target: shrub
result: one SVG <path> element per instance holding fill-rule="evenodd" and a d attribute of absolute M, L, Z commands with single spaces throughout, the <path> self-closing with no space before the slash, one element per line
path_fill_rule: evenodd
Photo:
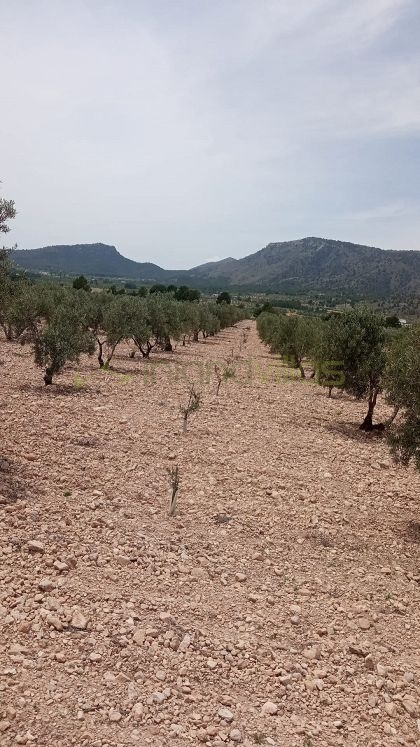
<path fill-rule="evenodd" d="M 179 488 L 180 478 L 179 467 L 175 466 L 168 469 L 171 491 L 171 495 L 169 515 L 174 516 L 177 510 L 177 495 Z"/>
<path fill-rule="evenodd" d="M 81 275 L 74 279 L 74 280 L 72 284 L 73 289 L 78 290 L 83 290 L 87 292 L 91 292 L 91 288 L 89 283 L 85 276 Z"/>
<path fill-rule="evenodd" d="M 183 429 L 184 434 L 187 430 L 187 425 L 188 419 L 190 415 L 198 410 L 200 406 L 201 397 L 201 393 L 196 391 L 194 385 L 191 385 L 188 401 L 186 405 L 179 407 L 182 415 Z"/>
<path fill-rule="evenodd" d="M 214 367 L 215 372 L 217 381 L 217 385 L 216 394 L 218 397 L 220 388 L 223 380 L 223 375 L 221 370 L 217 363 Z"/>
<path fill-rule="evenodd" d="M 181 286 L 175 290 L 174 297 L 177 301 L 189 301 L 187 302 L 199 301 L 201 296 L 200 291 L 196 290 L 197 289 L 192 289 L 187 286 Z"/>
<path fill-rule="evenodd" d="M 231 298 L 230 294 L 226 291 L 222 291 L 218 296 L 216 302 L 217 304 L 221 304 L 223 303 L 227 304 L 231 304 Z"/>

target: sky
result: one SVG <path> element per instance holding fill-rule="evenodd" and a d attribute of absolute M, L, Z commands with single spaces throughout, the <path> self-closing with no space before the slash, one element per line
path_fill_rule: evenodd
<path fill-rule="evenodd" d="M 0 127 L 0 196 L 14 199 L 18 214 L 6 239 L 24 249 L 56 244 L 103 242 L 115 245 L 122 254 L 138 261 L 154 261 L 166 268 L 187 268 L 216 258 L 246 256 L 269 243 L 315 235 L 394 249 L 420 249 L 420 0 L 71 0 L 0 0 L 2 89 Z"/>

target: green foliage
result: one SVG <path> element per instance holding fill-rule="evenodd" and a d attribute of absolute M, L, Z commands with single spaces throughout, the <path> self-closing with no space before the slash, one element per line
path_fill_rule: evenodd
<path fill-rule="evenodd" d="M 93 293 L 88 296 L 83 296 L 79 299 L 81 304 L 83 304 L 83 312 L 85 316 L 87 326 L 91 330 L 95 337 L 101 333 L 104 329 L 104 317 L 106 312 L 114 302 L 114 299 L 109 295 L 105 293 Z"/>
<path fill-rule="evenodd" d="M 216 302 L 217 304 L 221 304 L 223 303 L 227 304 L 231 304 L 231 298 L 230 294 L 226 291 L 222 291 L 218 296 Z"/>
<path fill-rule="evenodd" d="M 77 362 L 82 353 L 92 354 L 94 350 L 94 341 L 92 335 L 86 330 L 83 317 L 70 295 L 63 304 L 56 309 L 56 313 L 48 324 L 39 328 L 34 334 L 34 355 L 36 364 L 45 369 L 44 380 L 46 385 L 52 384 L 53 377 L 58 374 L 68 361 Z"/>
<path fill-rule="evenodd" d="M 132 304 L 132 308 L 130 324 L 130 334 L 134 342 L 144 357 L 148 357 L 154 346 L 155 342 L 153 338 L 153 334 L 150 317 L 148 311 L 148 303 L 142 299 L 137 301 Z"/>
<path fill-rule="evenodd" d="M 192 289 L 187 286 L 183 285 L 176 289 L 174 293 L 174 298 L 179 301 L 189 301 L 187 302 L 199 301 L 201 296 L 200 291 L 196 290 L 197 289 Z"/>
<path fill-rule="evenodd" d="M 74 279 L 74 280 L 72 284 L 73 289 L 78 290 L 83 290 L 87 292 L 91 292 L 91 287 L 88 281 L 85 276 L 81 275 Z"/>
<path fill-rule="evenodd" d="M 150 295 L 159 294 L 172 294 L 175 299 L 179 301 L 187 301 L 191 302 L 199 300 L 201 295 L 199 290 L 190 288 L 184 284 L 178 288 L 174 284 L 165 285 L 161 283 L 157 283 L 152 285 L 149 291 Z"/>
<path fill-rule="evenodd" d="M 7 200 L 3 198 L 0 198 L 0 233 L 7 233 L 10 229 L 6 222 L 16 217 L 16 213 L 15 204 L 13 200 Z"/>
<path fill-rule="evenodd" d="M 3 290 L 10 277 L 11 271 L 12 266 L 10 261 L 9 252 L 4 248 L 0 250 L 0 290 Z"/>
<path fill-rule="evenodd" d="M 185 286 L 180 288 L 165 286 L 167 292 L 147 294 L 145 289 L 140 288 L 139 293 L 125 294 L 125 290 L 112 285 L 109 292 L 85 292 L 89 287 L 83 275 L 75 279 L 72 288 L 55 283 L 32 283 L 13 272 L 8 252 L 0 251 L 0 324 L 7 338 L 33 343 L 37 364 L 45 367 L 45 382 L 51 383 L 53 376 L 60 372 L 67 361 L 76 360 L 82 351 L 91 353 L 94 341 L 100 367 L 108 368 L 119 344 L 124 340 L 132 340 L 146 358 L 155 349 L 172 350 L 172 342 L 181 338 L 197 337 L 200 331 L 204 337 L 214 334 L 221 328 L 235 323 L 244 316 L 244 310 L 232 305 L 198 302 L 199 293 Z"/>
<path fill-rule="evenodd" d="M 56 307 L 60 305 L 65 292 L 60 286 L 40 283 L 33 285 L 29 279 L 15 271 L 9 259 L 9 252 L 1 250 L 0 255 L 0 326 L 3 330 L 7 340 L 13 340 L 18 339 L 22 342 L 32 338 L 38 323 L 43 319 L 48 322 L 55 311 Z"/>
<path fill-rule="evenodd" d="M 118 289 L 116 285 L 114 284 L 112 284 L 108 289 L 108 293 L 112 294 L 113 295 L 125 295 L 125 288 L 123 287 Z"/>
<path fill-rule="evenodd" d="M 373 426 L 372 418 L 378 395 L 382 388 L 382 377 L 386 362 L 384 322 L 383 318 L 366 308 L 349 311 L 332 316 L 326 323 L 323 329 L 321 345 L 321 356 L 326 360 L 342 363 L 342 370 L 344 377 L 343 388 L 358 399 L 368 398 L 368 413 L 360 428 L 366 430 L 371 430 Z"/>
<path fill-rule="evenodd" d="M 284 361 L 293 365 L 300 370 L 302 379 L 306 377 L 303 362 L 305 358 L 312 357 L 316 349 L 319 324 L 319 320 L 309 317 L 293 315 L 289 316 L 282 314 L 263 312 L 257 318 L 257 328 L 262 339 L 269 345 L 272 352 L 280 354 Z"/>
<path fill-rule="evenodd" d="M 10 259 L 10 252 L 4 247 L 0 249 L 0 314 L 4 311 L 9 293 L 12 273 L 12 265 Z M 15 217 L 16 213 L 15 205 L 13 200 L 6 200 L 0 197 L 0 233 L 7 233 L 10 229 L 7 222 Z"/>
<path fill-rule="evenodd" d="M 257 330 L 262 341 L 271 346 L 273 337 L 278 321 L 278 315 L 271 306 L 269 310 L 261 311 L 257 315 Z"/>
<path fill-rule="evenodd" d="M 159 348 L 169 352 L 172 348 L 172 341 L 188 337 L 198 335 L 199 331 L 203 331 L 203 336 L 217 332 L 220 328 L 219 315 L 223 320 L 224 324 L 231 323 L 242 317 L 243 311 L 231 306 L 227 312 L 213 304 L 184 301 L 177 301 L 169 294 L 155 293 L 146 297 L 110 295 L 102 293 L 86 296 L 88 303 L 83 302 L 86 325 L 96 339 L 99 349 L 98 358 L 101 366 L 108 366 L 119 343 L 131 338 L 144 357 L 148 357 L 153 350 Z M 107 348 L 107 359 L 105 363 L 101 351 L 105 344 Z"/>
<path fill-rule="evenodd" d="M 218 318 L 221 330 L 232 326 L 245 317 L 245 310 L 236 305 L 232 304 L 223 303 L 221 304 L 209 304 L 208 308 L 211 314 L 212 314 Z"/>
<path fill-rule="evenodd" d="M 171 337 L 175 339 L 179 339 L 181 332 L 181 324 L 178 303 L 168 295 L 152 295 L 147 301 L 148 322 L 150 326 L 155 345 L 167 350 L 171 350 Z"/>
<path fill-rule="evenodd" d="M 166 293 L 168 292 L 168 288 L 166 285 L 159 283 L 152 285 L 149 290 L 149 293 L 153 295 L 153 294 L 160 293 Z"/>
<path fill-rule="evenodd" d="M 185 345 L 186 338 L 191 338 L 196 333 L 198 337 L 198 332 L 200 325 L 200 308 L 197 303 L 179 302 L 179 308 L 180 334 L 183 339 L 183 345 Z"/>
<path fill-rule="evenodd" d="M 184 337 L 185 343 L 185 337 L 192 335 L 194 340 L 198 341 L 201 332 L 204 339 L 215 334 L 221 329 L 231 326 L 241 319 L 245 317 L 245 310 L 238 307 L 239 306 L 225 304 L 219 305 L 209 302 L 192 303 L 187 301 L 179 304 L 180 335 Z"/>
<path fill-rule="evenodd" d="M 116 349 L 117 345 L 123 340 L 129 338 L 131 334 L 133 299 L 120 295 L 116 295 L 110 303 L 103 306 L 102 326 L 106 336 L 107 357 L 103 367 L 108 368 Z"/>
<path fill-rule="evenodd" d="M 278 307 L 293 310 L 300 310 L 304 307 L 302 303 L 299 299 L 289 298 L 291 299 L 276 299 L 271 301 L 272 306 L 276 308 Z M 308 303 L 309 306 L 313 306 L 313 301 L 309 298 Z"/>
<path fill-rule="evenodd" d="M 264 313 L 270 313 L 274 312 L 274 308 L 272 303 L 268 301 L 261 305 L 257 304 L 254 310 L 254 317 L 256 318 L 259 316 Z"/>
<path fill-rule="evenodd" d="M 394 338 L 388 353 L 387 365 L 385 370 L 384 381 L 388 401 L 402 411 L 398 420 L 389 430 L 389 441 L 395 457 L 403 464 L 408 464 L 412 459 L 420 470 L 420 324 L 412 328 L 402 330 L 400 334 Z"/>
<path fill-rule="evenodd" d="M 0 296 L 0 324 L 5 334 L 7 340 L 19 340 L 24 341 L 23 336 L 30 333 L 34 329 L 42 311 L 45 300 L 41 297 L 40 289 L 33 286 L 23 278 L 15 278 L 10 280 L 5 295 Z"/>
<path fill-rule="evenodd" d="M 217 307 L 213 304 L 208 303 L 204 303 L 199 305 L 199 324 L 198 328 L 195 332 L 195 339 L 198 339 L 198 333 L 201 331 L 205 340 L 209 335 L 213 336 L 215 334 L 223 327 L 229 326 L 228 323 L 223 323 L 220 315 L 216 309 L 220 309 L 222 307 Z"/>
<path fill-rule="evenodd" d="M 5 316 L 7 313 L 8 307 L 10 303 L 11 277 L 11 263 L 9 257 L 9 252 L 5 249 L 0 249 L 0 326 L 2 326 L 8 339 L 10 339 L 7 334 L 5 327 L 6 320 Z"/>
<path fill-rule="evenodd" d="M 365 430 L 371 430 L 373 426 L 372 418 L 378 395 L 382 388 L 382 379 L 386 358 L 385 350 L 386 338 L 383 319 L 368 309 L 364 308 L 332 315 L 324 321 L 313 317 L 290 315 L 268 312 L 261 313 L 257 318 L 257 328 L 262 339 L 269 345 L 272 352 L 279 352 L 285 360 L 293 361 L 305 378 L 303 360 L 309 357 L 316 361 L 319 383 L 331 389 L 335 386 L 342 386 L 350 393 L 359 399 L 367 398 L 369 403 L 367 415 L 361 427 Z"/>
<path fill-rule="evenodd" d="M 345 378 L 344 389 L 358 398 L 363 398 L 367 396 L 372 387 L 379 391 L 381 384 L 381 378 L 385 364 L 385 354 L 384 349 L 385 337 L 382 318 L 367 309 L 353 310 L 331 317 L 325 332 L 329 340 L 331 358 L 335 360 L 342 360 Z"/>
<path fill-rule="evenodd" d="M 392 315 L 385 317 L 385 318 L 384 322 L 386 327 L 393 328 L 401 328 L 401 323 L 398 316 L 396 315 Z"/>
<path fill-rule="evenodd" d="M 333 388 L 343 388 L 345 377 L 343 370 L 344 364 L 343 356 L 344 351 L 338 342 L 334 333 L 335 327 L 335 318 L 320 319 L 319 334 L 316 341 L 315 356 L 317 371 L 317 382 L 322 386 L 328 388 L 330 397 Z"/>

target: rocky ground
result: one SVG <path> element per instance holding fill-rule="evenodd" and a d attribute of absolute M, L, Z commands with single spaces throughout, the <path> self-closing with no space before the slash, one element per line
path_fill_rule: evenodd
<path fill-rule="evenodd" d="M 0 744 L 63 747 L 230 745 L 293 747 L 420 745 L 420 572 L 419 475 L 411 468 L 394 467 L 384 440 L 357 431 L 365 407 L 340 394 L 330 401 L 312 381 L 302 382 L 286 371 L 267 380 L 267 365 L 275 360 L 257 339 L 254 322 L 244 322 L 212 339 L 155 356 L 155 365 L 129 359 L 124 348 L 114 360 L 114 372 L 100 373 L 93 358 L 67 369 L 54 386 L 46 389 L 27 349 L 0 341 L 0 399 L 2 423 L 0 474 Z M 182 435 L 179 407 L 187 401 L 188 382 L 194 373 L 203 401 Z M 218 398 L 213 364 L 230 356 L 233 349 L 238 374 L 222 383 Z M 169 517 L 170 489 L 167 469 L 178 464 L 181 476 L 177 517 Z"/>

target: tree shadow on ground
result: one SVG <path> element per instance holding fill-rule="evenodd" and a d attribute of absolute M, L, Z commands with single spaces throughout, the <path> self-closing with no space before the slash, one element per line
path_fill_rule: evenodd
<path fill-rule="evenodd" d="M 396 529 L 396 533 L 405 541 L 411 544 L 415 544 L 420 546 L 420 521 L 411 520 L 406 522 L 399 524 Z"/>
<path fill-rule="evenodd" d="M 16 464 L 11 457 L 0 454 L 0 508 L 16 503 L 19 500 L 26 500 L 29 494 L 29 490 L 27 482 L 21 474 L 21 466 Z"/>
<path fill-rule="evenodd" d="M 368 432 L 360 430 L 360 422 L 348 421 L 339 421 L 333 423 L 329 422 L 323 427 L 331 433 L 340 435 L 363 444 L 368 440 L 373 440 L 382 439 L 384 435 L 383 431 L 376 430 Z"/>
<path fill-rule="evenodd" d="M 73 383 L 53 383 L 52 385 L 46 386 L 40 383 L 38 384 L 24 383 L 18 386 L 20 391 L 35 394 L 40 394 L 44 396 L 53 397 L 51 398 L 62 396 L 81 396 L 89 392 L 88 383 L 78 386 Z M 91 387 L 90 392 L 93 391 Z"/>

